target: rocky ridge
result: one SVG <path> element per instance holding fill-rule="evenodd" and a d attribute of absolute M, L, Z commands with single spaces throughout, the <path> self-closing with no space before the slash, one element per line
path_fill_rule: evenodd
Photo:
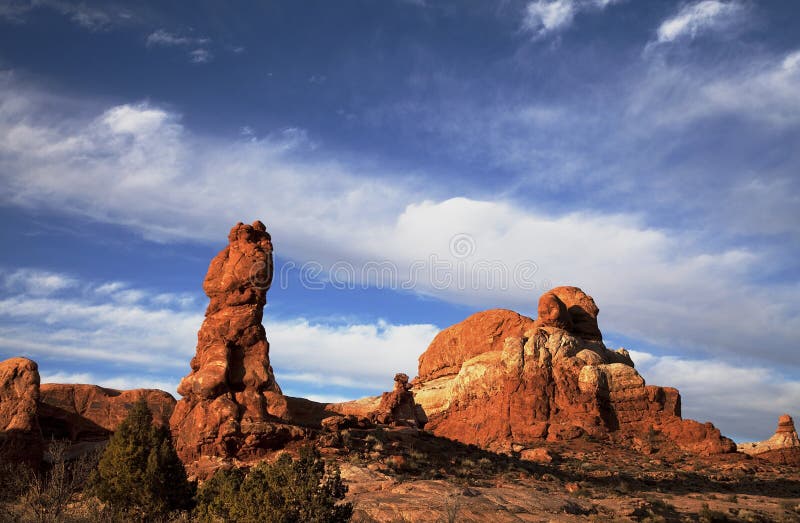
<path fill-rule="evenodd" d="M 40 385 L 40 399 L 37 415 L 45 438 L 66 439 L 73 442 L 103 441 L 109 438 L 127 415 L 132 405 L 141 399 L 145 400 L 153 415 L 155 424 L 168 426 L 176 401 L 169 393 L 155 389 L 119 390 L 84 384 L 51 384 Z"/>
<path fill-rule="evenodd" d="M 0 363 L 0 454 L 2 458 L 14 461 L 24 461 L 37 465 L 41 460 L 48 442 L 52 440 L 63 440 L 72 444 L 67 456 L 72 456 L 102 444 L 111 436 L 135 402 L 144 399 L 154 414 L 154 424 L 167 425 L 176 401 L 168 392 L 152 389 L 118 390 L 91 385 L 75 384 L 41 384 L 37 363 L 25 358 L 11 358 Z"/>

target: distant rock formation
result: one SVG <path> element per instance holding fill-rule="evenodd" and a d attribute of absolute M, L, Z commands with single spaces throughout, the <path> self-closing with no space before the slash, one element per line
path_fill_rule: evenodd
<path fill-rule="evenodd" d="M 383 393 L 377 408 L 369 415 L 376 423 L 392 425 L 407 426 L 421 428 L 424 426 L 425 420 L 420 414 L 415 403 L 413 394 L 410 392 L 409 377 L 404 373 L 397 373 L 394 379 L 395 385 L 393 391 Z"/>
<path fill-rule="evenodd" d="M 611 351 L 605 347 L 597 322 L 598 309 L 593 299 L 576 287 L 558 287 L 544 294 L 538 304 L 539 319 L 535 321 L 511 311 L 498 309 L 478 313 L 441 332 L 419 359 L 419 376 L 412 389 L 416 403 L 423 409 L 428 420 L 426 427 L 438 435 L 496 450 L 522 448 L 541 440 L 569 440 L 585 435 L 601 438 L 616 437 L 640 442 L 652 433 L 663 434 L 684 450 L 704 454 L 733 452 L 736 445 L 710 424 L 680 419 L 680 394 L 676 389 L 645 385 L 626 350 Z"/>
<path fill-rule="evenodd" d="M 191 473 L 207 468 L 208 462 L 220 459 L 252 460 L 304 433 L 299 427 L 281 423 L 279 417 L 286 411 L 286 400 L 275 380 L 269 359 L 269 345 L 261 322 L 268 289 L 273 278 L 272 243 L 263 223 L 256 221 L 252 225 L 238 224 L 232 228 L 228 237 L 229 243 L 211 262 L 203 286 L 210 300 L 205 319 L 198 334 L 197 352 L 191 361 L 191 372 L 180 383 L 178 391 L 183 397 L 177 404 L 170 423 L 178 453 Z"/>
<path fill-rule="evenodd" d="M 168 392 L 150 389 L 118 390 L 105 388 L 94 385 L 66 384 L 40 384 L 37 363 L 25 358 L 13 358 L 0 363 L 0 458 L 15 461 L 24 461 L 38 466 L 48 442 L 52 440 L 65 440 L 73 444 L 67 455 L 73 457 L 106 441 L 124 419 L 133 404 L 141 398 L 145 399 L 154 416 L 154 423 L 167 426 L 176 401 Z"/>
<path fill-rule="evenodd" d="M 43 450 L 43 440 L 37 417 L 37 407 L 40 391 L 40 378 L 36 362 L 25 358 L 11 358 L 0 363 L 0 460 L 19 461 L 38 464 L 41 459 Z"/>
<path fill-rule="evenodd" d="M 738 445 L 738 451 L 775 463 L 793 465 L 800 465 L 800 440 L 796 431 L 792 417 L 788 414 L 784 414 L 779 417 L 777 430 L 774 435 L 767 440 L 759 442 L 743 443 Z"/>
<path fill-rule="evenodd" d="M 38 410 L 38 417 L 45 439 L 65 439 L 75 442 L 89 442 L 107 440 L 125 418 L 133 404 L 144 398 L 153 414 L 155 424 L 168 426 L 176 401 L 169 393 L 160 390 L 150 389 L 119 390 L 84 384 L 41 384 L 40 389 L 40 398 Z"/>

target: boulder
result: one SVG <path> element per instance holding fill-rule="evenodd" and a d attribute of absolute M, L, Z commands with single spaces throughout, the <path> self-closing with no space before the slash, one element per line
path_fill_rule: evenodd
<path fill-rule="evenodd" d="M 43 440 L 37 417 L 37 408 L 40 392 L 40 378 L 36 362 L 25 358 L 17 357 L 0 362 L 0 461 L 23 462 L 36 466 L 42 460 Z"/>
<path fill-rule="evenodd" d="M 586 435 L 596 438 L 626 440 L 628 436 L 662 433 L 681 449 L 702 454 L 732 452 L 736 445 L 711 425 L 682 419 L 680 415 L 680 395 L 676 389 L 647 385 L 635 369 L 629 354 L 623 349 L 612 351 L 605 347 L 596 321 L 598 309 L 592 298 L 576 287 L 559 287 L 544 294 L 539 301 L 540 317 L 535 322 L 510 311 L 493 310 L 473 315 L 463 322 L 442 331 L 420 358 L 419 376 L 412 389 L 415 401 L 427 420 L 426 428 L 437 435 L 494 450 L 507 451 L 515 445 L 537 446 L 543 441 L 571 440 Z M 446 347 L 453 348 L 453 354 L 446 355 Z"/>
<path fill-rule="evenodd" d="M 256 459 L 294 439 L 303 436 L 304 431 L 299 427 L 285 423 L 279 417 L 287 412 L 287 403 L 274 377 L 269 358 L 269 345 L 261 322 L 267 293 L 273 277 L 273 248 L 270 236 L 262 222 L 257 221 L 250 225 L 239 223 L 232 228 L 228 237 L 228 244 L 211 262 L 202 287 L 210 300 L 204 321 L 199 331 L 196 353 L 191 362 L 191 371 L 180 383 L 178 391 L 182 398 L 178 402 L 170 421 L 177 451 L 191 474 L 208 468 L 193 465 L 234 459 L 247 460 Z"/>
<path fill-rule="evenodd" d="M 597 317 L 599 313 L 599 309 L 595 303 L 593 298 L 577 287 L 567 286 L 562 286 L 551 289 L 548 293 L 553 295 L 565 305 L 569 315 L 569 321 L 571 324 L 570 331 L 584 339 L 595 340 L 602 340 L 602 335 L 597 322 Z"/>
<path fill-rule="evenodd" d="M 556 454 L 544 447 L 537 447 L 539 448 L 525 449 L 520 452 L 520 459 L 538 463 L 552 463 L 557 456 Z"/>
<path fill-rule="evenodd" d="M 543 326 L 550 326 L 570 330 L 572 327 L 571 317 L 564 302 L 553 292 L 546 292 L 540 297 L 537 309 L 538 318 L 538 323 Z"/>

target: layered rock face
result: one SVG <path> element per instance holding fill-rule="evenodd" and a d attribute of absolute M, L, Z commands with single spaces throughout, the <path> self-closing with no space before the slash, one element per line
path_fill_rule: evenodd
<path fill-rule="evenodd" d="M 251 225 L 238 224 L 230 230 L 229 243 L 211 262 L 203 287 L 210 300 L 205 319 L 199 332 L 196 354 L 191 361 L 191 372 L 181 382 L 177 390 L 183 397 L 177 404 L 170 423 L 178 453 L 191 472 L 196 469 L 198 459 L 249 459 L 262 455 L 266 450 L 275 448 L 303 432 L 298 428 L 279 423 L 278 416 L 286 410 L 286 401 L 274 377 L 269 358 L 269 345 L 261 322 L 268 289 L 273 275 L 271 239 L 263 223 L 257 221 Z"/>
<path fill-rule="evenodd" d="M 738 445 L 738 450 L 747 454 L 779 464 L 800 465 L 800 440 L 794 426 L 793 419 L 788 414 L 784 414 L 779 417 L 777 430 L 773 436 L 767 440 L 759 442 L 745 443 Z"/>
<path fill-rule="evenodd" d="M 102 441 L 108 439 L 127 415 L 133 404 L 143 398 L 152 412 L 155 424 L 168 426 L 176 401 L 169 393 L 154 389 L 114 390 L 93 385 L 75 384 L 41 384 L 40 389 L 40 399 L 38 409 L 38 419 L 45 438 L 67 439 L 73 442 L 83 442 Z"/>
<path fill-rule="evenodd" d="M 736 446 L 709 423 L 704 424 L 680 418 L 680 395 L 676 389 L 645 385 L 626 350 L 611 351 L 605 347 L 597 322 L 598 309 L 593 299 L 575 287 L 559 287 L 544 294 L 539 301 L 537 321 L 506 310 L 492 310 L 478 313 L 439 334 L 420 358 L 419 377 L 411 391 L 428 418 L 426 428 L 438 435 L 496 450 L 522 448 L 541 440 L 568 440 L 585 434 L 599 438 L 616 437 L 633 438 L 654 432 L 662 433 L 684 450 L 706 454 L 733 452 Z"/>
<path fill-rule="evenodd" d="M 39 398 L 40 378 L 37 365 L 34 361 L 24 358 L 11 358 L 0 363 L 0 459 L 12 461 L 24 461 L 36 464 L 41 460 L 43 449 L 43 440 L 37 417 L 37 405 Z"/>

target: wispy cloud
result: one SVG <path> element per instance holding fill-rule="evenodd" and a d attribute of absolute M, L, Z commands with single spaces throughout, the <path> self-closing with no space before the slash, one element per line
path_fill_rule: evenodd
<path fill-rule="evenodd" d="M 164 29 L 159 29 L 147 35 L 146 42 L 147 47 L 174 47 L 193 48 L 187 52 L 191 62 L 200 64 L 212 61 L 214 55 L 206 48 L 211 42 L 210 38 L 204 37 L 192 36 L 170 32 Z"/>
<path fill-rule="evenodd" d="M 3 288 L 6 292 L 22 292 L 36 296 L 44 296 L 52 294 L 77 285 L 77 281 L 73 278 L 60 274 L 47 271 L 28 269 L 18 269 L 10 272 L 0 270 L 0 278 Z"/>
<path fill-rule="evenodd" d="M 132 14 L 122 6 L 106 5 L 102 7 L 81 2 L 72 2 L 64 0 L 12 0 L 0 2 L 0 17 L 18 23 L 24 23 L 29 13 L 36 9 L 48 9 L 55 11 L 68 18 L 77 24 L 91 31 L 104 31 L 110 29 L 114 24 L 130 21 Z"/>
<path fill-rule="evenodd" d="M 189 361 L 195 352 L 196 334 L 202 323 L 205 300 L 198 295 L 187 297 L 154 292 L 115 282 L 94 283 L 55 273 L 45 273 L 31 269 L 18 269 L 8 273 L 7 281 L 13 281 L 0 296 L 0 355 L 7 357 L 23 355 L 39 360 L 44 382 L 92 383 L 115 388 L 161 388 L 174 394 L 176 384 L 189 370 Z M 317 321 L 305 318 L 275 319 L 267 309 L 264 322 L 271 348 L 271 362 L 280 383 L 290 393 L 302 395 L 308 390 L 317 395 L 349 394 L 349 399 L 390 389 L 396 371 L 415 375 L 418 357 L 440 329 L 432 324 L 395 325 L 385 322 L 372 323 Z M 49 282 L 70 282 L 69 286 L 55 285 L 59 292 L 49 291 L 45 297 L 37 290 L 44 273 Z M 90 372 L 69 372 L 59 369 L 59 363 L 93 368 Z"/>
<path fill-rule="evenodd" d="M 800 49 L 795 49 L 786 53 L 774 55 L 758 56 L 732 64 L 717 67 L 688 64 L 673 64 L 658 60 L 652 63 L 636 84 L 629 106 L 630 113 L 637 118 L 647 116 L 651 125 L 682 126 L 707 118 L 730 116 L 742 118 L 750 122 L 773 127 L 777 130 L 800 126 L 800 98 L 796 94 L 800 88 Z"/>
<path fill-rule="evenodd" d="M 207 50 L 202 48 L 198 48 L 193 50 L 189 53 L 191 61 L 194 63 L 205 63 L 210 62 L 213 58 L 213 54 Z"/>
<path fill-rule="evenodd" d="M 191 37 L 170 32 L 164 29 L 158 29 L 147 36 L 146 41 L 146 46 L 194 46 L 206 44 L 210 42 L 210 39 L 203 37 Z"/>
<path fill-rule="evenodd" d="M 564 30 L 572 25 L 575 17 L 579 12 L 591 10 L 600 10 L 621 0 L 536 0 L 529 2 L 526 6 L 522 26 L 523 30 L 532 33 L 536 39 Z"/>
<path fill-rule="evenodd" d="M 635 214 L 592 212 L 549 213 L 533 204 L 524 206 L 500 198 L 434 197 L 447 191 L 427 184 L 424 191 L 395 173 L 362 173 L 358 164 L 341 164 L 310 153 L 307 147 L 277 135 L 255 141 L 237 136 L 213 140 L 197 137 L 183 127 L 177 114 L 148 105 L 126 105 L 109 108 L 91 120 L 48 126 L 42 113 L 35 120 L 0 107 L 0 130 L 6 203 L 48 208 L 127 226 L 159 241 L 179 239 L 218 241 L 232 224 L 246 216 L 265 218 L 283 257 L 302 262 L 312 260 L 327 266 L 343 261 L 357 266 L 386 259 L 408 275 L 414 263 L 435 254 L 452 263 L 459 262 L 447 248 L 454 234 L 470 233 L 478 248 L 469 262 L 498 260 L 510 267 L 526 261 L 537 263 L 537 284 L 578 284 L 594 295 L 603 310 L 603 327 L 667 346 L 676 346 L 719 354 L 734 353 L 765 361 L 791 363 L 800 325 L 796 299 L 798 282 L 764 283 L 760 281 L 769 253 L 743 247 L 712 247 L 694 232 L 654 227 Z M 437 286 L 423 273 L 412 289 L 419 293 L 474 307 L 505 306 L 524 311 L 534 308 L 538 289 L 522 288 Z M 770 332 L 770 344 L 764 347 L 761 332 Z M 304 201 L 306 212 L 297 214 L 297 201 Z M 140 302 L 135 293 L 127 294 L 129 302 Z M 730 322 L 732 317 L 747 317 L 748 322 Z M 348 242 L 341 242 L 342 231 L 347 231 Z M 382 182 L 392 176 L 397 183 Z"/>
<path fill-rule="evenodd" d="M 800 381 L 787 378 L 779 373 L 766 367 L 733 364 L 719 359 L 688 359 L 675 356 L 655 356 L 646 352 L 630 351 L 636 366 L 649 384 L 674 386 L 682 393 L 683 416 L 704 421 L 710 419 L 726 434 L 740 441 L 755 441 L 765 439 L 772 435 L 779 415 L 789 413 L 797 417 L 800 413 L 796 410 L 800 402 Z"/>
<path fill-rule="evenodd" d="M 736 0 L 725 1 L 721 0 L 702 0 L 702 1 L 686 4 L 674 15 L 661 23 L 657 31 L 657 43 L 664 43 L 672 42 L 683 39 L 692 39 L 705 32 L 711 32 L 724 31 L 729 29 L 742 21 L 746 12 L 744 5 Z"/>

